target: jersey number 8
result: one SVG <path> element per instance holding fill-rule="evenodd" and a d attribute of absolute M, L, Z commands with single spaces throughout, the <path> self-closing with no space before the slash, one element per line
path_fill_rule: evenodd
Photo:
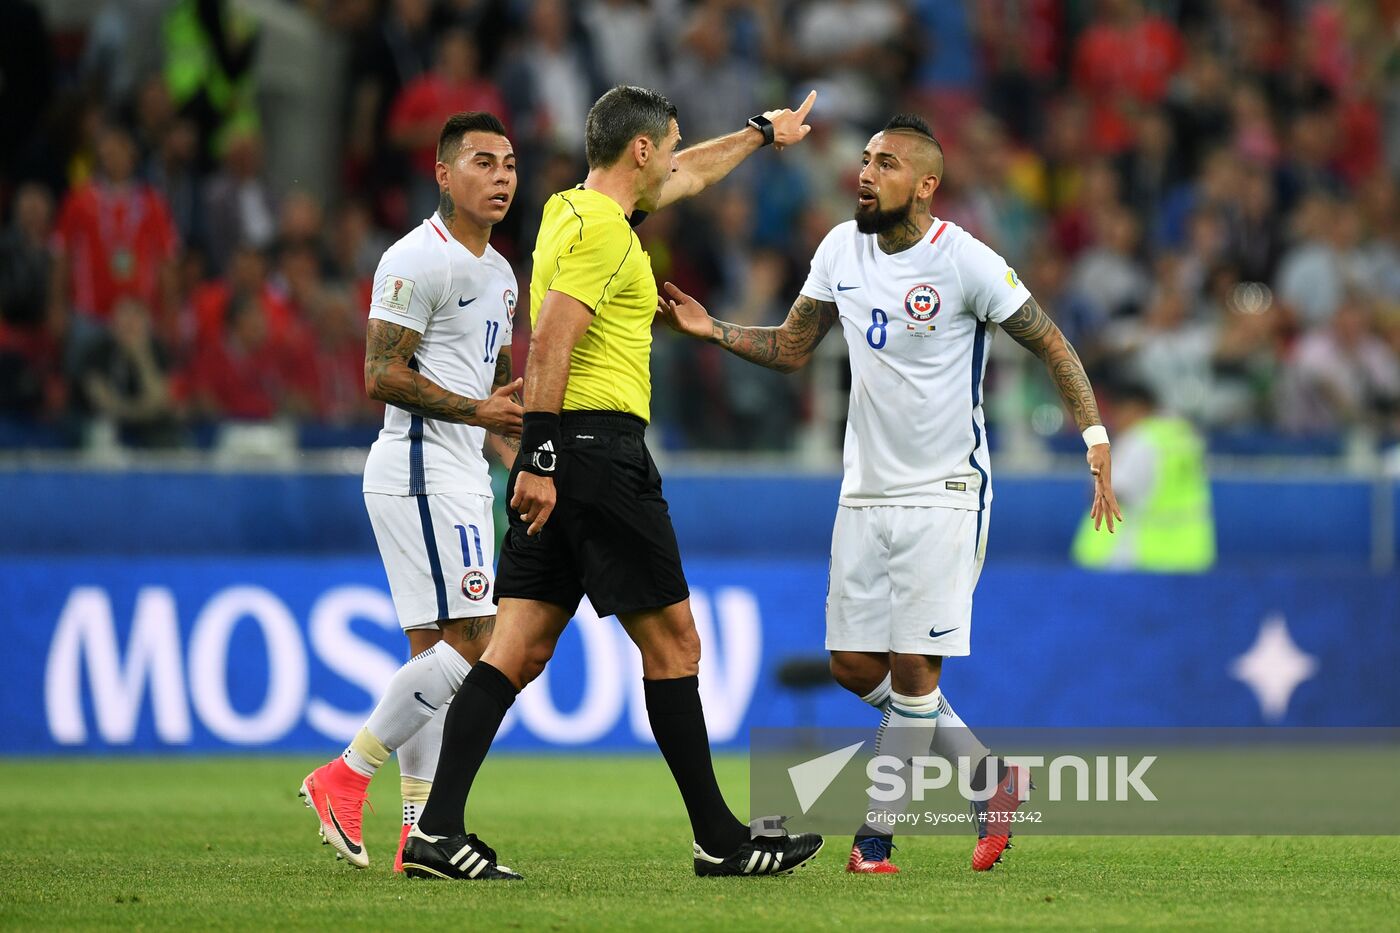
<path fill-rule="evenodd" d="M 871 311 L 872 322 L 866 333 L 867 341 L 872 348 L 878 350 L 884 348 L 887 338 L 888 315 L 884 310 L 876 308 Z"/>

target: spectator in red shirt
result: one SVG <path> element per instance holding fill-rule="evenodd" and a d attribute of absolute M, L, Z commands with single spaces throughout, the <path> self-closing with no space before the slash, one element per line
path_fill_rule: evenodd
<path fill-rule="evenodd" d="M 254 298 L 261 304 L 269 330 L 274 337 L 279 337 L 292 326 L 294 311 L 270 281 L 267 257 L 259 249 L 244 243 L 234 253 L 225 277 L 204 282 L 196 288 L 190 298 L 195 320 L 194 340 L 197 354 L 208 345 L 221 340 L 229 307 L 246 298 Z"/>
<path fill-rule="evenodd" d="M 203 345 L 185 372 L 184 384 L 197 417 L 265 420 L 281 415 L 305 415 L 314 409 L 316 377 L 309 348 L 293 340 L 273 336 L 262 302 L 251 296 L 240 295 L 227 307 L 221 339 Z"/>
<path fill-rule="evenodd" d="M 1073 53 L 1073 79 L 1077 88 L 1089 98 L 1093 107 L 1093 131 L 1096 148 L 1105 154 L 1119 154 L 1132 143 L 1132 119 L 1137 105 L 1159 103 L 1167 93 L 1169 81 L 1181 65 L 1184 55 L 1184 42 L 1179 32 L 1168 20 L 1143 12 L 1141 0 L 1101 0 L 1101 17 L 1078 37 Z"/>
<path fill-rule="evenodd" d="M 493 83 L 480 75 L 478 50 L 470 34 L 459 28 L 444 32 L 437 48 L 435 69 L 406 84 L 392 105 L 389 124 L 390 138 L 393 144 L 406 152 L 412 163 L 409 197 L 412 222 L 428 216 L 436 206 L 439 194 L 434 174 L 438 138 L 444 121 L 455 112 L 484 110 L 506 119 L 505 99 Z"/>
<path fill-rule="evenodd" d="M 131 136 L 123 127 L 105 126 L 98 140 L 98 176 L 71 190 L 61 205 L 54 237 L 55 264 L 53 298 L 60 313 L 70 309 L 80 317 L 105 322 L 119 299 L 129 297 L 168 314 L 174 307 L 175 263 L 180 244 L 168 206 L 159 192 L 134 177 L 138 154 Z"/>

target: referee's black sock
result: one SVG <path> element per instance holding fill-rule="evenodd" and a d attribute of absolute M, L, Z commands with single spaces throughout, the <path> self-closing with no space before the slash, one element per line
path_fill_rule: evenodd
<path fill-rule="evenodd" d="M 474 779 L 507 712 L 518 692 L 506 676 L 487 662 L 479 661 L 466 676 L 451 704 L 445 719 L 440 756 L 430 795 L 417 824 L 428 835 L 447 836 L 465 832 L 464 807 Z"/>
<path fill-rule="evenodd" d="M 748 826 L 737 819 L 727 806 L 714 775 L 708 738 L 696 675 L 678 678 L 657 680 L 643 679 L 649 721 L 656 741 L 672 773 L 687 809 L 695 841 L 710 855 L 723 858 L 738 849 L 750 836 Z"/>

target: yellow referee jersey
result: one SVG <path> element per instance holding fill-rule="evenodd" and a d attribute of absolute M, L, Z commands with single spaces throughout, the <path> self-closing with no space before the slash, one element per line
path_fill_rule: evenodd
<path fill-rule="evenodd" d="M 651 329 L 657 306 L 657 289 L 649 260 L 620 205 L 606 195 L 588 189 L 578 188 L 556 193 L 546 203 L 533 255 L 531 294 L 531 325 L 535 325 L 545 294 L 552 289 L 575 298 L 594 311 L 594 319 L 572 351 L 570 371 L 562 410 L 599 410 L 627 412 L 649 421 Z"/>

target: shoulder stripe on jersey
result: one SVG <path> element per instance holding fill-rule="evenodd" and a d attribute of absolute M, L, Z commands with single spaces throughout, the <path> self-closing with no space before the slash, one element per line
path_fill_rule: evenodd
<path fill-rule="evenodd" d="M 446 236 L 441 229 L 439 229 L 435 223 L 430 219 L 428 222 L 440 238 L 445 242 L 448 240 Z"/>
<path fill-rule="evenodd" d="M 930 240 L 930 245 L 934 244 L 948 226 L 948 222 L 943 222 Z"/>
<path fill-rule="evenodd" d="M 571 254 L 583 240 L 584 230 L 584 220 L 571 199 L 565 196 L 562 191 L 555 195 L 566 203 L 579 221 L 579 231 L 577 239 L 566 252 Z M 559 267 L 562 260 L 562 253 L 556 257 L 556 277 L 559 272 Z M 596 314 L 596 308 L 589 308 L 590 313 Z"/>
<path fill-rule="evenodd" d="M 579 221 L 579 233 L 577 239 L 567 252 L 572 253 L 575 248 L 583 241 L 584 219 L 570 199 L 561 192 L 556 195 L 566 203 Z M 556 263 L 556 270 L 557 272 L 558 257 Z"/>
<path fill-rule="evenodd" d="M 627 259 L 630 254 L 630 250 L 632 243 L 636 239 L 634 235 L 629 240 L 628 246 L 618 267 L 607 281 L 600 295 L 600 304 L 617 273 L 620 272 Z M 593 313 L 597 313 L 596 307 Z"/>

